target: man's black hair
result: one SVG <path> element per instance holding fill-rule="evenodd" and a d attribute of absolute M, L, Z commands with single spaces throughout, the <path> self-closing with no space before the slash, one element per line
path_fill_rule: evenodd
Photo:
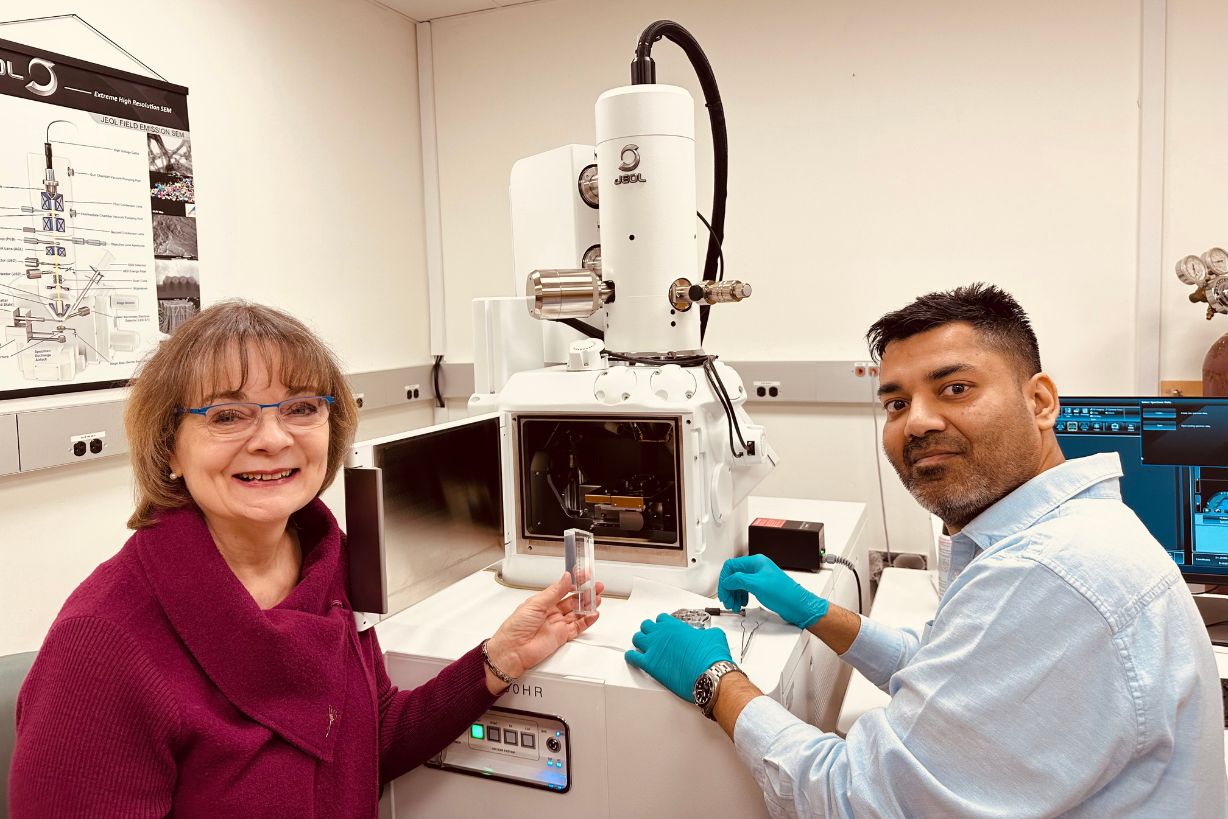
<path fill-rule="evenodd" d="M 1037 340 L 1027 314 L 1011 295 L 991 284 L 978 282 L 946 291 L 934 292 L 918 297 L 913 303 L 883 316 L 870 327 L 866 336 L 873 358 L 879 362 L 888 344 L 955 322 L 965 322 L 972 325 L 989 345 L 1016 358 L 1028 378 L 1042 370 Z"/>

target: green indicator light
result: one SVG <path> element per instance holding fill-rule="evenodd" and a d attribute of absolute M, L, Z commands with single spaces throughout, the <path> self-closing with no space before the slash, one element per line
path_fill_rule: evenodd
<path fill-rule="evenodd" d="M 471 737 L 477 740 L 483 740 L 485 736 L 485 729 L 483 725 L 479 724 L 473 724 L 470 729 Z"/>

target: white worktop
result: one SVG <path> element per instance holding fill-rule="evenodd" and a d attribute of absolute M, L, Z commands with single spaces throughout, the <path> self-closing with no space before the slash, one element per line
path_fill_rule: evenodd
<path fill-rule="evenodd" d="M 511 587 L 498 582 L 493 566 L 450 586 L 376 626 L 384 652 L 431 655 L 454 659 L 491 633 L 532 590 Z M 564 646 L 536 670 L 540 673 L 573 674 L 581 667 L 586 675 L 602 679 L 608 684 L 654 689 L 657 684 L 625 663 L 622 653 L 631 647 L 630 640 L 642 620 L 667 610 L 683 607 L 720 606 L 716 598 L 703 598 L 680 591 L 672 598 L 657 584 L 648 584 L 629 599 L 605 598 L 598 623 L 578 640 Z M 864 564 L 866 556 L 848 554 L 866 524 L 864 503 L 766 497 L 751 497 L 748 501 L 750 518 L 761 516 L 780 517 L 824 522 L 826 550 Z M 797 629 L 784 623 L 773 613 L 756 607 L 750 611 L 751 619 L 763 622 L 754 638 L 756 651 L 739 658 L 742 618 L 716 617 L 711 624 L 726 631 L 736 660 L 741 660 L 749 676 L 768 692 L 778 683 L 780 664 L 798 639 Z M 790 573 L 804 586 L 816 594 L 831 596 L 834 575 L 830 566 L 817 573 Z M 761 659 L 764 667 L 760 676 L 756 674 Z"/>

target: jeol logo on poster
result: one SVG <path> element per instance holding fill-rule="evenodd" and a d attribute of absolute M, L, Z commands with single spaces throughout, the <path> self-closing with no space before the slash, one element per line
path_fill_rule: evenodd
<path fill-rule="evenodd" d="M 30 59 L 26 72 L 30 78 L 25 87 L 29 92 L 42 97 L 49 97 L 58 90 L 58 78 L 55 71 L 55 64 L 42 58 L 35 57 Z M 0 59 L 0 79 L 25 80 L 26 76 L 17 73 L 11 60 Z M 42 73 L 46 73 L 46 79 L 40 82 L 35 78 Z"/>

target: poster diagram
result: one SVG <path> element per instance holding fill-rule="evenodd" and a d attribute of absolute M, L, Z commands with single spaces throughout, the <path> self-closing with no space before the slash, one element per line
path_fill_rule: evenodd
<path fill-rule="evenodd" d="M 200 300 L 193 165 L 186 111 L 186 89 L 0 40 L 0 267 L 0 399 L 114 385 L 127 379 L 158 341 L 199 310 Z"/>

